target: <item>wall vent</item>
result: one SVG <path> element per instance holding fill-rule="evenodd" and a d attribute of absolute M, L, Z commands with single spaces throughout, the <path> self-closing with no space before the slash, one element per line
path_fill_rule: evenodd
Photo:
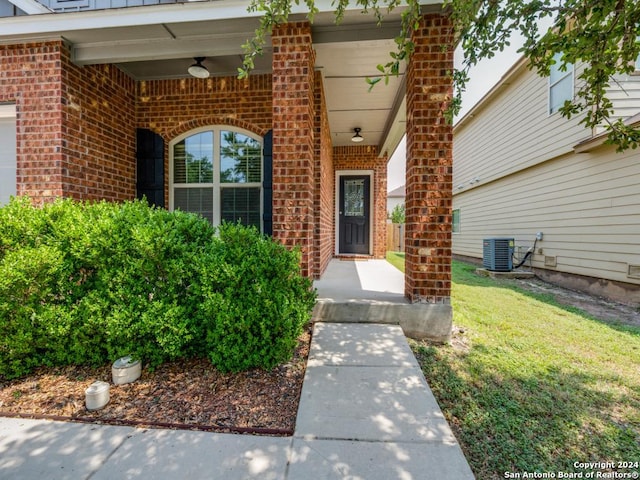
<path fill-rule="evenodd" d="M 493 271 L 499 271 L 510 272 L 513 268 L 513 263 L 512 259 L 514 251 L 514 238 L 490 238 L 483 240 L 483 267 L 488 270 Z"/>
<path fill-rule="evenodd" d="M 628 267 L 628 271 L 627 276 L 631 278 L 636 278 L 640 279 L 640 265 L 633 265 L 629 264 Z"/>
<path fill-rule="evenodd" d="M 544 259 L 544 263 L 545 267 L 556 267 L 557 265 L 557 258 L 554 256 L 545 256 Z"/>

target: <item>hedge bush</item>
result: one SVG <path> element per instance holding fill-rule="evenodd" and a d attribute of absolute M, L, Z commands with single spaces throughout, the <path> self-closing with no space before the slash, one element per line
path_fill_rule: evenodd
<path fill-rule="evenodd" d="M 100 365 L 129 354 L 152 366 L 180 357 L 208 357 L 218 369 L 232 371 L 256 367 L 271 368 L 291 357 L 303 325 L 308 321 L 315 300 L 310 281 L 299 274 L 299 255 L 266 238 L 254 229 L 235 225 L 223 225 L 217 232 L 207 221 L 195 215 L 152 208 L 140 201 L 122 203 L 82 203 L 64 200 L 34 208 L 28 199 L 14 199 L 0 210 L 0 376 L 8 379 L 25 375 L 40 365 Z"/>

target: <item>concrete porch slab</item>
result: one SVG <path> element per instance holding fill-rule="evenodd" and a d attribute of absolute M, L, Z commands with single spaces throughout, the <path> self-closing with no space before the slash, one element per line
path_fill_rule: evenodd
<path fill-rule="evenodd" d="M 333 258 L 321 279 L 315 281 L 314 285 L 318 293 L 318 300 L 313 313 L 314 320 L 320 322 L 379 323 L 400 325 L 405 335 L 416 339 L 427 339 L 437 342 L 448 342 L 452 327 L 452 307 L 447 304 L 425 304 L 421 303 L 411 304 L 404 296 L 404 274 L 385 260 L 347 261 Z"/>
<path fill-rule="evenodd" d="M 333 259 L 320 279 L 315 281 L 314 285 L 318 291 L 318 303 L 343 303 L 345 302 L 374 304 L 409 304 L 404 295 L 404 274 L 384 260 L 355 260 Z"/>

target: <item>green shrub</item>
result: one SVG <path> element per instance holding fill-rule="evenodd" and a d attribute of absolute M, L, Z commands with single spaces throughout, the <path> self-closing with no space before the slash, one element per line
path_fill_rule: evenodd
<path fill-rule="evenodd" d="M 254 228 L 225 224 L 219 230 L 221 243 L 216 252 L 211 252 L 213 259 L 222 260 L 223 268 L 213 271 L 204 263 L 201 275 L 211 274 L 204 283 L 204 295 L 203 310 L 211 321 L 206 324 L 206 349 L 213 364 L 219 369 L 225 371 L 236 371 L 256 367 L 269 369 L 291 357 L 304 324 L 308 321 L 310 312 L 315 302 L 315 294 L 311 289 L 311 280 L 299 276 L 299 253 L 290 251 L 283 246 L 265 238 Z"/>
<path fill-rule="evenodd" d="M 198 216 L 152 208 L 140 201 L 123 203 L 82 203 L 63 199 L 36 209 L 25 199 L 15 199 L 0 210 L 0 377 L 11 378 L 27 374 L 39 365 L 89 364 L 100 365 L 130 354 L 153 366 L 178 357 L 207 356 L 222 370 L 236 370 L 255 366 L 268 368 L 290 357 L 303 324 L 308 320 L 314 299 L 310 281 L 300 276 L 296 254 L 244 227 L 224 226 L 218 238 L 210 224 Z"/>

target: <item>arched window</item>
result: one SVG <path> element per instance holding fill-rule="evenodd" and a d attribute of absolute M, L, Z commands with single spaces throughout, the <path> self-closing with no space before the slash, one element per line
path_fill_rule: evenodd
<path fill-rule="evenodd" d="M 183 211 L 198 213 L 215 225 L 219 224 L 223 221 L 253 225 L 262 231 L 262 177 L 263 173 L 262 144 L 260 139 L 247 131 L 225 127 L 206 127 L 189 132 L 170 143 L 170 209 L 179 209 Z"/>

